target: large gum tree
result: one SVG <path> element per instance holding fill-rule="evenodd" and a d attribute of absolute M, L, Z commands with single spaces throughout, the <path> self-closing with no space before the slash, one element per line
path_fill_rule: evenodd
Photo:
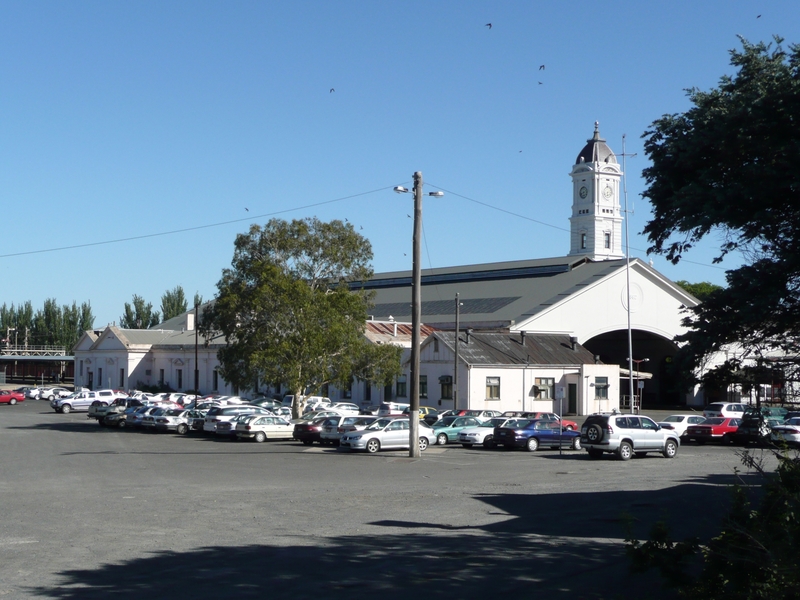
<path fill-rule="evenodd" d="M 800 158 L 800 45 L 782 46 L 782 39 L 776 37 L 773 44 L 752 44 L 741 38 L 742 49 L 730 51 L 735 74 L 722 77 L 717 87 L 709 91 L 687 90 L 692 106 L 685 113 L 666 115 L 655 121 L 645 135 L 645 150 L 653 165 L 643 171 L 647 186 L 643 195 L 651 201 L 653 214 L 644 231 L 651 243 L 650 252 L 663 254 L 675 264 L 703 238 L 720 239 L 717 262 L 733 251 L 745 258 L 741 267 L 726 271 L 727 287 L 713 291 L 687 317 L 688 332 L 678 340 L 686 343 L 676 357 L 685 374 L 695 372 L 710 354 L 734 343 L 745 350 L 747 361 L 733 360 L 708 375 L 713 379 L 725 373 L 739 374 L 755 361 L 757 371 L 773 360 L 767 356 L 778 349 L 784 358 L 778 368 L 786 378 L 796 380 L 800 345 L 800 171 L 796 166 Z"/>
<path fill-rule="evenodd" d="M 363 334 L 372 296 L 356 286 L 372 276 L 370 242 L 354 230 L 351 224 L 339 221 L 323 222 L 315 218 L 289 221 L 273 219 L 263 226 L 253 225 L 248 233 L 237 235 L 231 267 L 224 270 L 218 285 L 217 297 L 204 314 L 203 330 L 222 332 L 228 343 L 218 352 L 223 378 L 243 389 L 250 389 L 255 381 L 265 384 L 282 383 L 298 397 L 318 391 L 327 383 L 347 387 L 354 377 L 369 378 L 373 382 L 387 383 L 400 371 L 400 348 L 371 346 Z M 296 417 L 302 412 L 302 403 L 296 402 L 293 410 Z"/>

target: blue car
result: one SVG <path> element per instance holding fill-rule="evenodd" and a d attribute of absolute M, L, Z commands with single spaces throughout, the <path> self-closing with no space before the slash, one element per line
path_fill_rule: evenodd
<path fill-rule="evenodd" d="M 512 427 L 498 427 L 494 429 L 493 440 L 497 445 L 509 448 L 522 447 L 532 452 L 537 450 L 541 446 L 557 449 L 563 447 L 577 450 L 581 449 L 579 432 L 562 428 L 559 422 L 536 419 L 532 420 L 517 420 Z"/>

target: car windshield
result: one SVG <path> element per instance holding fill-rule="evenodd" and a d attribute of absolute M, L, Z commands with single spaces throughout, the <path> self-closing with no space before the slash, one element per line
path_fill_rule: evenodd
<path fill-rule="evenodd" d="M 180 409 L 171 409 L 166 412 L 166 416 L 180 416 L 184 411 Z"/>
<path fill-rule="evenodd" d="M 724 423 L 725 422 L 725 418 L 721 418 L 717 417 L 719 418 L 710 418 L 703 422 L 703 425 L 720 425 Z"/>
<path fill-rule="evenodd" d="M 448 416 L 441 419 L 437 422 L 437 425 L 442 426 L 449 426 L 453 424 L 457 417 L 452 416 Z"/>
<path fill-rule="evenodd" d="M 394 420 L 392 419 L 378 419 L 368 426 L 365 430 L 380 430 L 384 428 Z"/>
<path fill-rule="evenodd" d="M 501 418 L 493 418 L 481 424 L 482 427 L 502 427 L 507 420 L 506 418 L 499 417 Z"/>

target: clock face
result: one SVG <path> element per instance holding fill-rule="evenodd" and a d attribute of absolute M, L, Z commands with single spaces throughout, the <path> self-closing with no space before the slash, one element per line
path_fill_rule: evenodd
<path fill-rule="evenodd" d="M 611 198 L 613 194 L 613 191 L 611 187 L 607 186 L 603 189 L 603 194 L 606 199 L 607 199 Z"/>
<path fill-rule="evenodd" d="M 581 187 L 579 191 L 579 194 L 581 198 L 586 198 L 588 194 L 588 189 L 584 186 L 585 187 Z"/>

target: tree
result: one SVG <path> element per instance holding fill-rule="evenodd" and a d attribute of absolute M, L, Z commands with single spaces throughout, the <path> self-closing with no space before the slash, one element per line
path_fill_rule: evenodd
<path fill-rule="evenodd" d="M 731 64 L 737 69 L 735 75 L 722 77 L 718 87 L 707 92 L 692 89 L 687 92 L 693 106 L 683 114 L 666 115 L 655 121 L 643 137 L 645 150 L 653 164 L 643 171 L 648 186 L 642 195 L 650 200 L 654 214 L 644 230 L 651 244 L 649 252 L 664 254 L 675 264 L 698 242 L 712 232 L 723 238 L 715 262 L 720 262 L 728 253 L 739 252 L 746 260 L 742 267 L 726 271 L 727 288 L 714 291 L 699 306 L 692 308 L 684 322 L 689 331 L 677 340 L 685 343 L 675 360 L 687 372 L 696 370 L 708 355 L 736 342 L 746 351 L 744 358 L 760 358 L 777 348 L 786 356 L 800 356 L 800 186 L 800 173 L 795 165 L 800 153 L 800 45 L 791 45 L 788 52 L 782 49 L 782 39 L 776 37 L 774 50 L 771 44 L 752 44 L 741 38 L 742 50 L 731 50 Z M 797 379 L 798 362 L 784 361 L 785 377 Z"/>
<path fill-rule="evenodd" d="M 156 325 L 161 322 L 160 315 L 158 311 L 153 312 L 153 308 L 152 303 L 146 303 L 144 299 L 134 293 L 132 301 L 132 305 L 126 302 L 124 306 L 124 313 L 120 318 L 120 327 L 127 329 L 146 329 Z"/>
<path fill-rule="evenodd" d="M 724 289 L 721 286 L 707 282 L 691 283 L 684 280 L 674 282 L 679 286 L 702 302 L 707 300 L 713 292 Z"/>
<path fill-rule="evenodd" d="M 691 600 L 787 600 L 797 597 L 797 590 L 800 585 L 800 458 L 790 456 L 784 451 L 772 450 L 772 454 L 779 460 L 774 476 L 766 473 L 762 460 L 745 450 L 740 455 L 744 464 L 764 477 L 763 494 L 759 502 L 754 501 L 747 487 L 734 486 L 732 507 L 719 535 L 704 544 L 697 538 L 676 542 L 670 538 L 668 525 L 661 523 L 655 524 L 649 540 L 643 543 L 628 536 L 626 549 L 633 572 L 643 572 L 650 568 L 658 568 L 668 584 L 679 589 L 682 596 Z"/>
<path fill-rule="evenodd" d="M 166 291 L 163 295 L 161 301 L 161 312 L 163 316 L 163 321 L 166 321 L 187 311 L 188 305 L 183 288 L 179 284 L 171 291 Z"/>
<path fill-rule="evenodd" d="M 231 269 L 225 269 L 219 282 L 217 299 L 203 312 L 203 332 L 217 331 L 223 333 L 228 343 L 218 353 L 223 377 L 238 387 L 249 389 L 255 381 L 265 384 L 282 381 L 297 397 L 318 391 L 327 383 L 349 384 L 353 376 L 388 377 L 394 372 L 386 359 L 387 351 L 370 345 L 363 333 L 372 296 L 363 290 L 350 290 L 350 283 L 368 280 L 371 276 L 372 245 L 348 224 L 335 220 L 327 223 L 312 218 L 288 222 L 272 219 L 263 228 L 254 224 L 248 233 L 237 235 Z M 302 402 L 296 402 L 293 410 L 297 417 L 302 411 Z M 395 353 L 397 370 L 399 366 L 399 353 Z M 372 372 L 367 365 L 378 365 Z"/>

